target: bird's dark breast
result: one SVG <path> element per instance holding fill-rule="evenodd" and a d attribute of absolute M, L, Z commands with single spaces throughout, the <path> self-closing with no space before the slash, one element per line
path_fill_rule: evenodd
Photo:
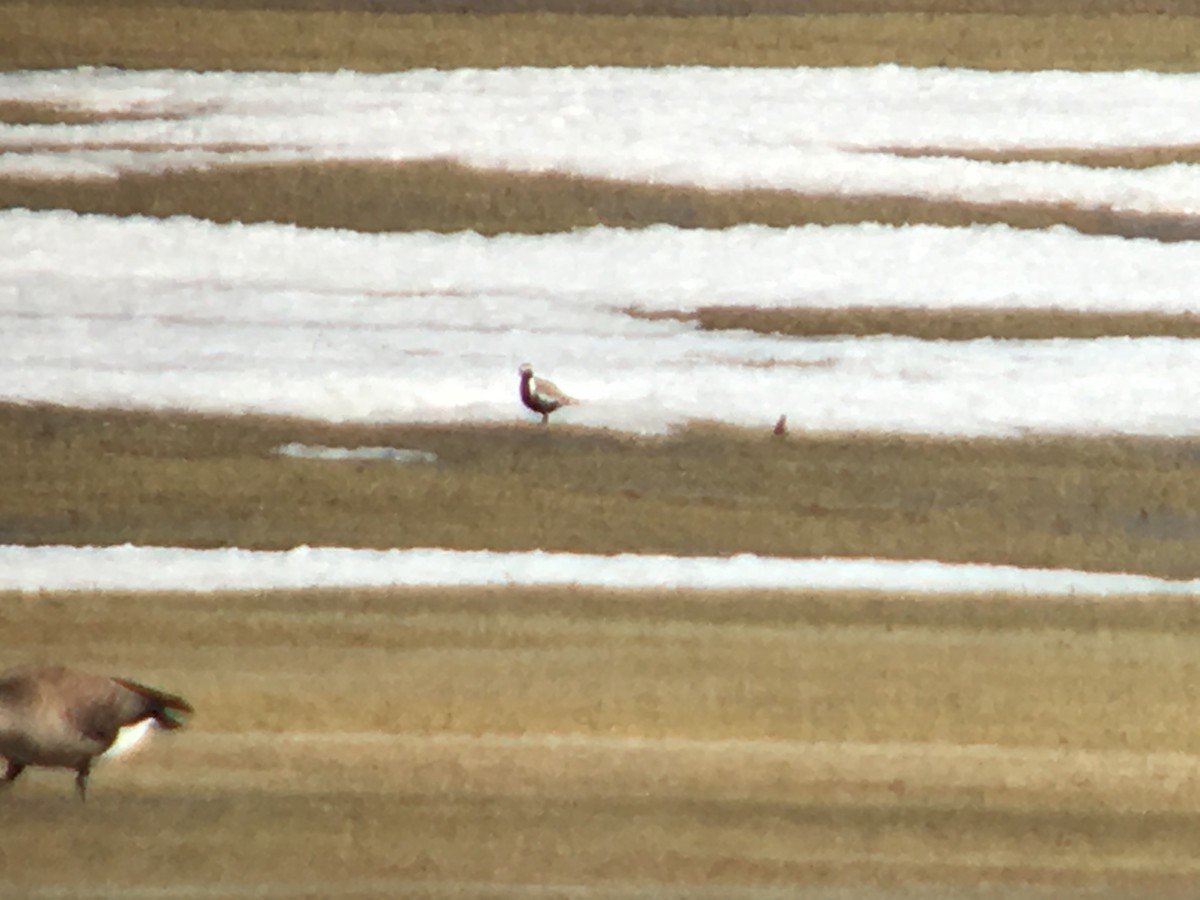
<path fill-rule="evenodd" d="M 523 379 L 520 386 L 520 394 L 522 401 L 526 407 L 533 411 L 541 414 L 545 414 L 556 410 L 560 404 L 554 401 L 549 401 L 535 394 L 530 387 L 531 379 Z"/>

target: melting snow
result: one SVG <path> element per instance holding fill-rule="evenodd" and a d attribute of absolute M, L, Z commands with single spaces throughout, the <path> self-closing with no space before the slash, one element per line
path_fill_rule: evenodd
<path fill-rule="evenodd" d="M 575 585 L 619 588 L 868 590 L 907 593 L 1136 594 L 1197 594 L 1200 581 L 1172 581 L 1143 575 L 875 559 L 784 559 L 746 554 L 717 558 L 627 554 L 602 556 L 569 553 L 466 551 L 435 549 L 381 550 L 302 547 L 284 553 L 235 549 L 199 550 L 125 545 L 120 547 L 0 546 L 0 590 L 109 590 L 176 591 L 368 586 L 507 585 Z"/>

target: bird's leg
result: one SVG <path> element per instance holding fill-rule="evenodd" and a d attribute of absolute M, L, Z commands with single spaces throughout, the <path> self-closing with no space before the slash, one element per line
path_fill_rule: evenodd
<path fill-rule="evenodd" d="M 543 425 L 547 425 L 549 420 L 549 413 L 543 413 L 541 423 Z"/>
<path fill-rule="evenodd" d="M 16 780 L 25 768 L 25 764 L 11 759 L 7 761 L 6 773 L 3 781 L 0 781 L 0 788 L 4 787 Z"/>
<path fill-rule="evenodd" d="M 87 784 L 90 771 L 90 760 L 83 763 L 78 769 L 75 781 L 77 792 L 82 803 L 86 801 L 86 796 Z"/>

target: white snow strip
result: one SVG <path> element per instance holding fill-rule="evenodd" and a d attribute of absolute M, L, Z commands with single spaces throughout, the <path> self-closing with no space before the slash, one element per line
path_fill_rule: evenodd
<path fill-rule="evenodd" d="M 517 366 L 524 361 L 582 402 L 554 414 L 555 422 L 657 434 L 699 418 L 768 429 L 786 412 L 793 430 L 995 435 L 1066 432 L 1190 437 L 1200 429 L 1200 341 L 1165 338 L 1087 340 L 932 342 L 898 337 L 798 339 L 740 331 L 699 331 L 692 322 L 634 320 L 623 308 L 692 309 L 709 304 L 818 308 L 877 305 L 932 309 L 952 307 L 1199 312 L 1200 257 L 1192 246 L 989 227 L 964 229 L 859 227 L 774 229 L 752 226 L 716 231 L 595 229 L 545 236 L 375 234 L 173 220 L 125 219 L 0 210 L 0 398 L 94 407 L 112 406 L 294 415 L 332 421 L 537 421 L 518 401 Z"/>
<path fill-rule="evenodd" d="M 437 456 L 434 452 L 392 447 L 331 447 L 294 442 L 276 447 L 276 454 L 294 458 L 339 461 L 383 460 L 402 463 L 432 463 L 437 461 Z"/>
<path fill-rule="evenodd" d="M 1200 75 L 1144 72 L 991 72 L 886 66 L 862 68 L 579 68 L 286 74 L 95 69 L 0 73 L 0 100 L 54 103 L 92 112 L 135 113 L 138 117 L 69 125 L 0 125 L 0 172 L 40 177 L 112 177 L 119 173 L 242 162 L 342 158 L 401 160 L 436 158 L 521 171 L 553 170 L 639 181 L 845 193 L 897 193 L 980 201 L 1058 200 L 1115 209 L 1200 212 L 1200 183 L 1191 164 L 1128 170 L 1033 162 L 1000 164 L 944 157 L 904 158 L 875 150 L 893 148 L 1129 147 L 1200 143 L 1200 123 L 1194 113 Z M 241 147 L 222 154 L 211 148 Z"/>
<path fill-rule="evenodd" d="M 633 589 L 764 589 L 865 590 L 899 593 L 1003 593 L 1057 595 L 1167 594 L 1185 596 L 1200 595 L 1200 580 L 1174 581 L 1142 575 L 919 561 L 826 558 L 808 559 L 771 558 L 747 554 L 718 558 L 625 554 L 604 557 L 571 553 L 466 551 L 435 549 L 385 550 L 303 547 L 281 553 L 235 549 L 200 550 L 141 546 L 89 547 L 0 545 L 0 591 L 74 590 L 197 591 L 368 586 L 573 585 Z"/>

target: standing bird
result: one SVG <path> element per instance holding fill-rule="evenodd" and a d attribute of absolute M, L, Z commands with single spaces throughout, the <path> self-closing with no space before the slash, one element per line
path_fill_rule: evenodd
<path fill-rule="evenodd" d="M 566 394 L 550 381 L 534 377 L 532 367 L 527 362 L 519 367 L 520 383 L 520 397 L 524 405 L 532 411 L 542 416 L 542 424 L 548 424 L 550 413 L 564 406 L 578 403 L 578 401 Z"/>
<path fill-rule="evenodd" d="M 120 729 L 150 719 L 163 728 L 174 730 L 184 724 L 180 715 L 194 711 L 184 699 L 125 679 L 92 674 L 59 666 L 24 666 L 0 674 L 0 753 L 7 761 L 7 770 L 0 787 L 15 781 L 27 766 L 62 767 L 76 770 L 75 784 L 81 800 L 85 800 L 91 762 L 111 747 Z"/>

